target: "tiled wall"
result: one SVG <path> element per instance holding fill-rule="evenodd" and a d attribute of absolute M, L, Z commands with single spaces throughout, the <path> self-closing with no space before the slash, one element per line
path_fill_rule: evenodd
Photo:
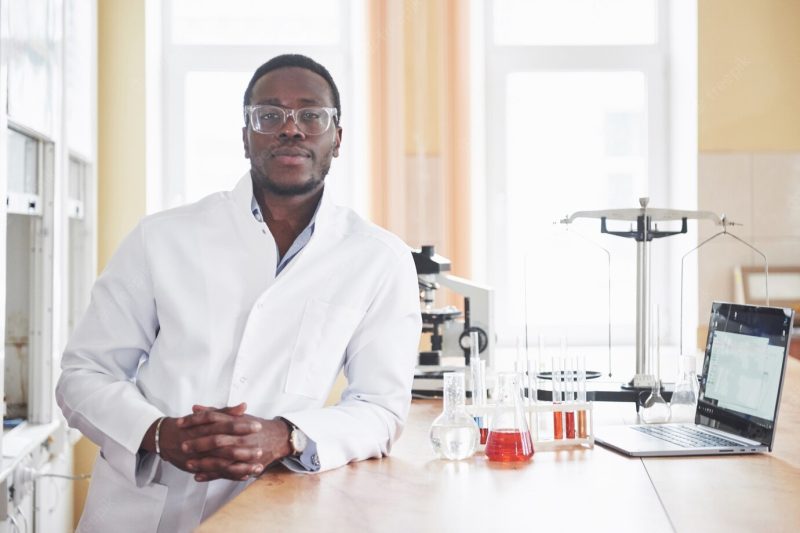
<path fill-rule="evenodd" d="M 719 152 L 701 152 L 698 159 L 698 209 L 727 214 L 728 219 L 743 225 L 730 227 L 730 231 L 766 254 L 770 266 L 789 265 L 800 265 L 800 152 Z M 699 312 L 701 317 L 708 311 L 713 300 L 734 301 L 734 281 L 733 270 L 736 265 L 763 265 L 761 257 L 730 237 L 723 236 L 715 239 L 701 249 L 698 256 L 699 270 Z M 701 242 L 721 229 L 709 223 L 699 225 L 699 237 Z"/>

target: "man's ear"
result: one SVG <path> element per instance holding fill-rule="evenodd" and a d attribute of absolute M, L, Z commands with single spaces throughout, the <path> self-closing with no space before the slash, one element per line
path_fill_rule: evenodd
<path fill-rule="evenodd" d="M 249 143 L 247 135 L 248 129 L 247 125 L 246 126 L 242 128 L 242 137 L 244 150 L 244 154 L 245 158 L 250 159 L 249 147 Z"/>
<path fill-rule="evenodd" d="M 337 126 L 336 130 L 336 134 L 334 138 L 333 148 L 332 153 L 333 157 L 338 157 L 339 153 L 340 143 L 341 145 L 342 132 L 342 128 Z"/>

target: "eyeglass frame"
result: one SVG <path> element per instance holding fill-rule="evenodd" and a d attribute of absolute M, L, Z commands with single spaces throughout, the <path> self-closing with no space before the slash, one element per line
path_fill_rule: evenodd
<path fill-rule="evenodd" d="M 246 126 L 251 128 L 255 132 L 265 135 L 272 135 L 278 133 L 286 124 L 289 118 L 291 117 L 297 128 L 305 135 L 315 136 L 323 134 L 330 130 L 332 124 L 338 126 L 338 111 L 336 107 L 318 106 L 310 106 L 299 108 L 290 108 L 272 104 L 257 104 L 255 105 L 247 105 L 243 107 L 243 113 Z M 283 111 L 283 122 L 275 132 L 267 133 L 262 132 L 254 128 L 250 115 L 254 110 L 261 107 L 273 107 Z M 329 113 L 331 118 L 326 129 L 319 133 L 315 134 L 309 134 L 302 130 L 297 120 L 297 113 L 307 109 L 322 109 Z"/>

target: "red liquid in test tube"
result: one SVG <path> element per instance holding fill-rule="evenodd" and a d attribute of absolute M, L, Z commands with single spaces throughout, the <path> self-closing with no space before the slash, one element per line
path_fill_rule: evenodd
<path fill-rule="evenodd" d="M 553 413 L 554 419 L 554 439 L 563 439 L 563 421 L 562 412 L 556 411 Z"/>
<path fill-rule="evenodd" d="M 575 412 L 565 412 L 566 424 L 566 435 L 567 439 L 575 439 Z M 572 404 L 573 398 L 574 374 L 571 369 L 567 374 L 567 384 L 566 386 L 567 402 Z"/>

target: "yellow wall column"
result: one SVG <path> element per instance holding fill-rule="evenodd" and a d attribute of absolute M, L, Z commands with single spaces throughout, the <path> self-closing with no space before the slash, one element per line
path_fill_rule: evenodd
<path fill-rule="evenodd" d="M 123 238 L 145 213 L 145 161 L 145 0 L 100 0 L 98 7 L 98 237 L 98 271 L 103 268 Z"/>

